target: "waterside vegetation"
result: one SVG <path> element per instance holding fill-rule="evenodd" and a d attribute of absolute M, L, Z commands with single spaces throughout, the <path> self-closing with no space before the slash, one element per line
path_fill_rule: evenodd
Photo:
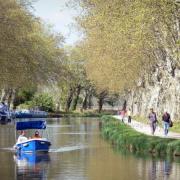
<path fill-rule="evenodd" d="M 95 118 L 99 117 L 102 117 L 106 115 L 115 115 L 116 113 L 116 111 L 110 110 L 104 110 L 99 113 L 98 110 L 87 110 L 82 112 L 78 111 L 67 111 L 69 112 L 62 111 L 49 113 L 49 117 L 97 117 Z"/>
<path fill-rule="evenodd" d="M 116 95 L 109 95 L 108 90 L 97 90 L 94 84 L 88 79 L 85 67 L 85 59 L 78 47 L 65 46 L 65 38 L 59 33 L 53 31 L 52 27 L 44 22 L 33 14 L 33 8 L 34 1 L 14 0 L 8 0 L 6 1 L 0 0 L 0 17 L 1 21 L 0 28 L 0 65 L 1 69 L 0 74 L 0 100 L 6 103 L 11 109 L 34 109 L 34 108 L 50 112 L 63 111 L 76 111 L 77 107 L 79 107 L 83 110 L 91 109 L 94 103 L 93 99 L 96 99 L 99 113 L 101 111 L 104 103 L 107 102 L 112 105 L 117 99 Z"/>
<path fill-rule="evenodd" d="M 126 125 L 122 123 L 116 119 L 110 116 L 103 116 L 102 119 L 101 124 L 101 128 L 102 136 L 107 139 L 119 148 L 128 150 L 131 152 L 138 152 L 144 154 L 149 154 L 164 156 L 162 155 L 180 156 L 180 140 L 176 139 L 165 138 L 161 138 L 156 136 L 149 136 L 142 133 L 140 133 L 136 131 L 127 125 Z"/>

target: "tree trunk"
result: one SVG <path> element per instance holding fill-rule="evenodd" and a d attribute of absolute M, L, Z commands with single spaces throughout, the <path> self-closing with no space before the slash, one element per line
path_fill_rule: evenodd
<path fill-rule="evenodd" d="M 104 102 L 105 98 L 107 95 L 108 94 L 107 91 L 103 91 L 99 94 L 98 99 L 98 110 L 99 114 L 102 110 L 102 109 Z"/>
<path fill-rule="evenodd" d="M 7 89 L 2 89 L 1 94 L 1 101 L 3 101 L 3 103 L 6 99 L 8 91 Z"/>
<path fill-rule="evenodd" d="M 127 105 L 127 101 L 125 99 L 123 105 L 123 110 L 126 110 Z"/>
<path fill-rule="evenodd" d="M 61 106 L 60 102 L 57 102 L 56 105 L 56 109 L 57 113 L 59 110 L 60 112 Z"/>
<path fill-rule="evenodd" d="M 100 98 L 98 102 L 98 112 L 101 113 L 104 102 L 104 99 L 102 98 Z"/>
<path fill-rule="evenodd" d="M 91 109 L 92 109 L 92 98 L 93 96 L 91 92 L 88 97 L 88 108 Z"/>
<path fill-rule="evenodd" d="M 8 106 L 9 108 L 10 106 L 11 101 L 13 90 L 14 89 L 8 89 L 7 95 L 6 98 L 6 102 Z"/>
<path fill-rule="evenodd" d="M 85 96 L 83 102 L 82 109 L 86 110 L 87 108 L 87 107 L 88 93 L 86 89 L 85 91 Z"/>
<path fill-rule="evenodd" d="M 76 91 L 76 95 L 73 102 L 72 110 L 76 110 L 76 108 L 78 103 L 79 97 L 81 90 L 81 86 L 77 86 Z"/>
<path fill-rule="evenodd" d="M 70 88 L 68 96 L 66 103 L 65 111 L 68 112 L 70 108 L 73 98 L 73 96 L 74 92 L 72 88 Z"/>
<path fill-rule="evenodd" d="M 14 102 L 16 95 L 16 90 L 14 89 L 12 89 L 11 98 L 9 102 L 9 107 L 12 109 L 14 109 L 15 105 L 14 107 Z"/>

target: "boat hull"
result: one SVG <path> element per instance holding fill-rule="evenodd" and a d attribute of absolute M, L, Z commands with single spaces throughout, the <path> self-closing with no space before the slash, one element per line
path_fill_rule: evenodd
<path fill-rule="evenodd" d="M 15 145 L 15 149 L 20 152 L 48 152 L 49 150 L 49 148 L 51 144 L 49 141 L 42 139 L 35 139 L 31 140 L 28 140 L 24 142 L 20 143 L 18 143 Z"/>
<path fill-rule="evenodd" d="M 8 117 L 6 113 L 4 112 L 0 112 L 0 123 L 2 124 L 6 124 L 8 121 Z"/>
<path fill-rule="evenodd" d="M 22 113 L 18 113 L 20 114 L 15 114 L 15 117 L 18 118 L 46 118 L 47 117 L 46 113 L 45 115 L 41 114 L 34 114 Z"/>

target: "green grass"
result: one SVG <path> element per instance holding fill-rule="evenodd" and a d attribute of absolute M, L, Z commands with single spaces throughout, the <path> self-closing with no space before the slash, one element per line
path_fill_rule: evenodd
<path fill-rule="evenodd" d="M 100 119 L 102 119 L 102 126 L 101 130 L 103 137 L 107 138 L 109 140 L 119 148 L 122 148 L 127 149 L 132 152 L 147 154 L 148 153 L 159 155 L 180 155 L 180 140 L 167 138 L 162 138 L 155 136 L 156 137 L 146 135 L 138 132 L 133 129 L 125 124 L 122 123 L 116 119 L 110 116 L 104 116 Z"/>
<path fill-rule="evenodd" d="M 173 127 L 169 129 L 172 131 L 180 133 L 180 122 L 179 121 L 175 121 L 174 123 L 173 121 Z"/>
<path fill-rule="evenodd" d="M 105 115 L 112 115 L 116 113 L 113 111 L 102 111 L 100 114 L 99 112 L 95 110 L 91 110 L 91 111 L 89 110 L 88 110 L 81 112 L 77 111 L 73 111 L 65 112 L 63 111 L 55 113 L 51 113 L 50 112 L 49 117 L 59 117 L 57 116 L 66 117 L 101 117 Z"/>

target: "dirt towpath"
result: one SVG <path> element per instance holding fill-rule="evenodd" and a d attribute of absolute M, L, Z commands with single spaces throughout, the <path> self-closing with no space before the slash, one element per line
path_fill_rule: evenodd
<path fill-rule="evenodd" d="M 130 124 L 129 122 L 128 124 L 128 122 L 127 118 L 124 118 L 124 123 L 127 124 L 137 131 L 148 135 L 152 135 L 151 132 L 150 126 L 147 124 L 136 121 L 132 119 Z M 162 127 L 161 129 L 159 126 L 157 126 L 154 136 L 158 136 L 164 138 L 171 138 L 180 139 L 180 133 L 170 132 L 169 132 L 167 136 L 164 136 L 164 132 Z M 118 115 L 114 115 L 116 116 L 112 116 L 121 121 L 122 119 L 122 117 Z M 169 129 L 170 131 L 170 128 Z"/>

